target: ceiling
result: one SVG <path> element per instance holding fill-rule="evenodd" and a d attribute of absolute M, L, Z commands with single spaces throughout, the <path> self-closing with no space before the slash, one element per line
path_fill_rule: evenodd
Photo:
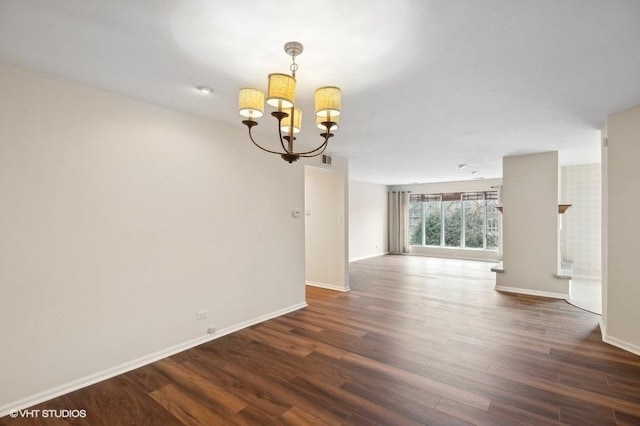
<path fill-rule="evenodd" d="M 640 0 L 326 0 L 322 2 L 265 0 L 221 1 L 195 0 L 0 0 L 0 61 L 93 86 L 242 128 L 237 110 L 237 90 L 245 85 L 265 88 L 268 72 L 288 72 L 290 59 L 283 51 L 285 41 L 302 41 L 305 49 L 299 60 L 297 100 L 305 112 L 301 142 L 320 142 L 313 120 L 312 89 L 322 85 L 339 85 L 344 93 L 341 127 L 330 143 L 330 154 L 348 156 L 351 179 L 388 184 L 447 181 L 501 177 L 502 156 L 558 150 L 562 165 L 599 163 L 600 131 L 608 114 L 640 104 Z M 261 140 L 275 139 L 275 121 L 266 113 L 257 129 Z M 207 96 L 194 89 L 199 85 L 211 86 L 215 93 Z"/>

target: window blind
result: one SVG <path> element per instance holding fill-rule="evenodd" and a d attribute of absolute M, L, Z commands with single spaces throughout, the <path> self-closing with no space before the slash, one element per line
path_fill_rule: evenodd
<path fill-rule="evenodd" d="M 466 200 L 498 200 L 498 195 L 497 191 L 480 191 L 478 192 L 461 192 L 451 193 L 429 194 L 411 194 L 410 199 L 411 202 L 447 201 Z"/>

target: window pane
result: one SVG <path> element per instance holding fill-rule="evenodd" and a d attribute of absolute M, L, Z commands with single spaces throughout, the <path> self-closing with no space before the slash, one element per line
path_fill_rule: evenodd
<path fill-rule="evenodd" d="M 487 200 L 487 218 L 486 239 L 487 249 L 497 249 L 498 243 L 498 219 L 497 200 Z"/>
<path fill-rule="evenodd" d="M 426 209 L 425 216 L 426 214 L 425 223 L 425 245 L 440 246 L 441 242 L 441 216 L 440 201 L 430 201 L 425 203 Z"/>
<path fill-rule="evenodd" d="M 465 247 L 470 248 L 483 248 L 484 244 L 483 238 L 484 228 L 484 216 L 485 212 L 484 205 L 484 200 L 470 200 L 464 201 L 465 205 Z"/>
<path fill-rule="evenodd" d="M 422 245 L 422 201 L 416 201 L 414 202 L 410 202 L 409 213 L 409 229 L 410 245 Z"/>
<path fill-rule="evenodd" d="M 461 201 L 457 200 L 458 201 L 444 201 L 443 204 L 444 215 L 445 233 L 445 246 L 452 247 L 460 247 L 461 243 L 462 218 L 461 211 Z"/>

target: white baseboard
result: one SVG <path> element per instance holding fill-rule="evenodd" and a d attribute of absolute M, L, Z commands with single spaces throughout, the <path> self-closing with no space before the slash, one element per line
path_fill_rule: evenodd
<path fill-rule="evenodd" d="M 536 290 L 517 288 L 513 287 L 501 286 L 496 285 L 495 290 L 503 292 L 514 293 L 535 296 L 551 298 L 558 299 L 567 299 L 571 296 L 568 294 L 556 293 Z"/>
<path fill-rule="evenodd" d="M 617 347 L 624 350 L 640 356 L 640 346 L 636 345 L 614 337 L 607 335 L 605 330 L 602 330 L 603 337 L 601 338 L 604 342 Z"/>
<path fill-rule="evenodd" d="M 350 287 L 341 287 L 336 285 L 317 282 L 311 281 L 306 281 L 306 285 L 316 287 L 323 288 L 331 290 L 343 292 L 347 292 L 351 290 Z"/>
<path fill-rule="evenodd" d="M 372 258 L 382 256 L 389 254 L 389 252 L 383 252 L 381 253 L 375 254 L 366 256 L 349 259 L 349 262 L 351 262 L 363 260 Z"/>
<path fill-rule="evenodd" d="M 197 346 L 270 319 L 298 310 L 307 306 L 307 302 L 303 302 L 290 306 L 217 331 L 216 333 L 199 337 L 162 350 L 124 363 L 56 387 L 38 393 L 29 397 L 0 406 L 0 418 L 7 415 L 13 410 L 22 410 L 35 405 L 119 375 Z"/>
<path fill-rule="evenodd" d="M 407 254 L 413 256 L 427 257 L 449 259 L 464 260 L 485 262 L 496 263 L 498 262 L 497 258 L 481 257 L 477 257 L 461 255 L 447 255 L 446 253 L 442 254 L 424 253 L 411 252 Z"/>

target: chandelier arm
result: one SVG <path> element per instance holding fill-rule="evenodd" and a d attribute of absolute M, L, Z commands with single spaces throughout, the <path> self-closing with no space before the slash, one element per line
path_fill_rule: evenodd
<path fill-rule="evenodd" d="M 334 135 L 331 133 L 324 133 L 322 134 L 325 138 L 322 144 L 316 148 L 312 150 L 305 152 L 298 153 L 302 156 L 306 155 L 307 154 L 312 154 L 321 149 L 324 151 L 324 150 L 328 144 L 329 139 Z M 319 154 L 314 154 L 317 155 Z"/>
<path fill-rule="evenodd" d="M 274 151 L 264 148 L 257 143 L 253 138 L 251 129 L 249 126 L 248 134 L 249 132 L 249 137 L 253 144 L 262 150 L 273 154 L 281 155 L 283 153 L 275 151 Z"/>
<path fill-rule="evenodd" d="M 285 153 L 289 153 L 289 151 L 285 146 L 282 133 L 281 124 L 281 119 L 278 119 L 278 130 L 281 146 L 285 152 Z"/>
<path fill-rule="evenodd" d="M 282 131 L 281 127 L 281 123 L 284 118 L 288 117 L 288 114 L 281 111 L 275 111 L 270 114 L 277 119 L 278 123 L 278 131 L 280 142 L 284 152 L 286 153 L 290 153 L 290 152 L 285 146 L 283 139 Z"/>
<path fill-rule="evenodd" d="M 299 154 L 300 157 L 309 158 L 309 157 L 313 157 L 321 155 L 325 151 L 328 146 L 328 144 L 326 141 L 325 143 L 315 150 L 314 151 L 316 151 L 322 148 L 319 152 L 314 152 L 316 153 L 311 154 L 312 150 L 310 153 L 304 154 Z"/>

